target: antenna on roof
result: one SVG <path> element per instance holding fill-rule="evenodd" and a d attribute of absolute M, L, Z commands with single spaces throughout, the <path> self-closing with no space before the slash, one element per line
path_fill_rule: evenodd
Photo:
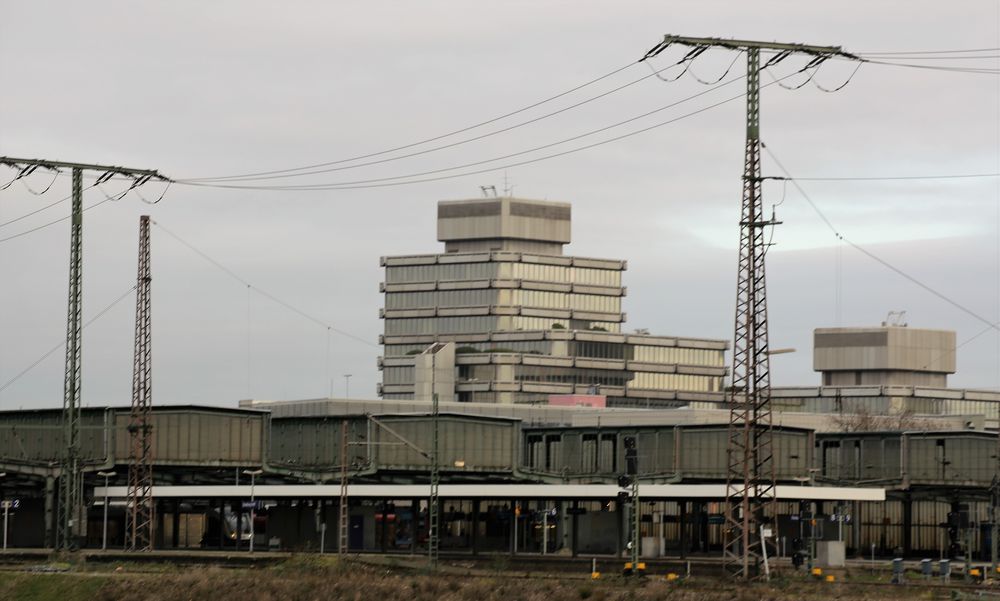
<path fill-rule="evenodd" d="M 888 312 L 886 320 L 881 323 L 882 327 L 907 327 L 907 322 L 905 321 L 906 311 L 904 310 L 898 311 L 894 310 Z"/>
<path fill-rule="evenodd" d="M 485 198 L 497 197 L 497 191 L 495 185 L 491 185 L 489 186 L 480 186 L 482 193 Z"/>
<path fill-rule="evenodd" d="M 508 174 L 506 170 L 504 173 L 504 196 L 509 198 L 513 196 L 512 195 L 514 188 L 513 184 L 510 184 L 508 178 Z"/>

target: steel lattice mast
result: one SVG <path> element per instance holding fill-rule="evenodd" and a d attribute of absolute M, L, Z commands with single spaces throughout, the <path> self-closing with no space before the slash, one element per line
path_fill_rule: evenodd
<path fill-rule="evenodd" d="M 667 35 L 662 42 L 648 52 L 642 60 L 657 56 L 673 43 L 695 48 L 680 62 L 687 62 L 709 47 L 721 47 L 745 52 L 747 56 L 747 91 L 746 142 L 740 226 L 740 237 L 732 377 L 729 399 L 730 410 L 727 451 L 727 475 L 724 542 L 724 563 L 728 571 L 737 577 L 748 579 L 759 575 L 759 566 L 766 542 L 762 535 L 762 527 L 775 517 L 774 504 L 775 476 L 773 455 L 765 262 L 767 243 L 765 229 L 778 223 L 764 215 L 761 190 L 760 137 L 760 50 L 775 52 L 764 67 L 775 64 L 793 54 L 804 54 L 814 57 L 801 71 L 814 67 L 834 56 L 857 59 L 840 48 L 712 38 L 698 38 Z"/>
<path fill-rule="evenodd" d="M 152 395 L 151 368 L 151 281 L 149 216 L 140 216 L 140 229 L 138 263 L 134 361 L 131 410 L 128 430 L 130 441 L 126 520 L 127 549 L 134 551 L 152 551 L 154 514 L 152 460 L 152 428 L 151 417 Z"/>
<path fill-rule="evenodd" d="M 59 517 L 56 532 L 56 548 L 70 550 L 76 549 L 83 514 L 82 493 L 82 479 L 79 470 L 80 432 L 80 411 L 82 372 L 82 322 L 81 318 L 82 282 L 82 169 L 72 168 L 72 201 L 67 333 L 64 380 L 63 419 L 63 432 L 65 447 L 60 476 Z"/>
<path fill-rule="evenodd" d="M 1 156 L 0 164 L 19 170 L 15 180 L 30 174 L 40 168 L 56 172 L 70 169 L 72 176 L 69 283 L 63 409 L 63 437 L 65 448 L 59 471 L 59 495 L 54 547 L 63 550 L 75 550 L 81 537 L 86 515 L 83 500 L 83 479 L 80 469 L 80 419 L 82 368 L 82 275 L 83 171 L 95 171 L 101 174 L 91 187 L 117 176 L 131 179 L 130 191 L 153 179 L 169 182 L 170 180 L 154 170 L 136 169 L 118 166 Z"/>

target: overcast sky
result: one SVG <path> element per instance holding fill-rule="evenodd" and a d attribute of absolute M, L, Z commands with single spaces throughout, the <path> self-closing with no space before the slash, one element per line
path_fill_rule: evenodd
<path fill-rule="evenodd" d="M 799 2 L 676 1 L 670 2 L 425 1 L 249 2 L 34 2 L 0 1 L 0 154 L 154 168 L 175 179 L 291 168 L 369 154 L 463 128 L 536 102 L 636 61 L 666 33 L 840 45 L 856 52 L 1000 48 L 998 2 L 889 1 Z M 481 184 L 504 188 L 504 171 L 397 187 L 316 191 L 227 190 L 176 185 L 153 207 L 131 194 L 84 214 L 84 316 L 88 319 L 134 285 L 138 216 L 145 213 L 241 278 L 368 344 L 333 333 L 327 362 L 327 329 L 252 291 L 156 227 L 153 236 L 154 402 L 230 405 L 242 398 L 310 398 L 346 392 L 343 374 L 351 374 L 350 396 L 375 396 L 381 255 L 436 252 L 435 202 L 479 196 Z M 745 111 L 740 99 L 651 131 L 592 149 L 506 170 L 516 196 L 573 202 L 573 255 L 628 259 L 627 326 L 664 334 L 728 339 L 732 336 Z M 1000 77 L 865 64 L 842 91 L 828 94 L 809 84 L 794 92 L 771 85 L 763 91 L 762 137 L 792 174 L 803 178 L 1000 172 Z M 798 349 L 773 359 L 775 385 L 813 385 L 811 334 L 813 327 L 879 324 L 890 310 L 906 310 L 910 326 L 956 329 L 961 346 L 953 386 L 997 388 L 1000 338 L 985 325 L 837 240 L 792 185 L 766 184 L 765 204 L 781 203 L 768 268 L 771 345 Z M 995 178 L 929 181 L 802 182 L 809 196 L 844 235 L 980 315 L 1000 322 L 1000 184 Z M 404 175 L 482 161 L 575 136 L 707 91 L 706 95 L 617 129 L 485 166 L 497 166 L 596 142 L 684 115 L 741 93 L 742 81 L 713 91 L 688 75 L 671 84 L 653 78 L 529 126 L 423 156 L 279 183 L 343 182 Z M 0 243 L 0 387 L 65 338 L 69 224 L 64 222 Z M 125 404 L 130 400 L 134 298 L 129 296 L 84 332 L 84 404 Z M 63 353 L 58 351 L 0 394 L 0 409 L 61 406 Z M 596 85 L 463 136 L 489 132 L 583 100 L 651 73 L 646 65 L 635 65 Z M 69 177 L 60 177 L 45 195 L 33 196 L 20 181 L 0 193 L 0 224 L 69 195 Z M 67 215 L 66 202 L 0 228 L 2 239 Z M 702 79 L 717 79 L 734 57 L 719 50 L 704 54 L 691 68 Z M 832 89 L 852 74 L 853 64 L 832 61 L 816 74 L 815 82 Z M 772 70 L 776 78 L 794 74 L 806 61 L 793 56 Z M 662 69 L 681 55 L 672 47 L 652 64 Z M 26 182 L 38 192 L 50 179 L 41 171 Z M 142 194 L 155 200 L 163 186 L 149 183 Z M 962 62 L 996 69 L 998 58 Z M 104 198 L 95 187 L 84 195 L 88 205 Z M 782 174 L 766 157 L 764 175 Z M 111 195 L 123 184 L 111 181 L 103 188 Z"/>

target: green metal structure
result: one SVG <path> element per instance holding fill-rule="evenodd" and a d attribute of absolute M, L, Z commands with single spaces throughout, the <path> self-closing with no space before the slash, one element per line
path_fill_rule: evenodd
<path fill-rule="evenodd" d="M 68 168 L 72 174 L 72 194 L 69 283 L 63 407 L 63 432 L 65 451 L 60 463 L 59 505 L 55 547 L 64 550 L 75 550 L 79 545 L 79 538 L 84 535 L 85 509 L 83 502 L 83 483 L 80 471 L 80 415 L 82 368 L 82 275 L 83 175 L 84 170 L 102 172 L 93 187 L 118 175 L 132 179 L 129 191 L 151 180 L 171 181 L 154 170 L 144 170 L 105 165 L 8 157 L 0 157 L 0 164 L 19 170 L 16 180 L 39 168 L 57 172 Z"/>
<path fill-rule="evenodd" d="M 831 57 L 858 58 L 837 47 L 666 35 L 662 42 L 648 52 L 642 60 L 656 56 L 673 44 L 693 48 L 681 62 L 692 60 L 708 48 L 717 47 L 741 51 L 747 54 L 746 140 L 740 232 L 740 245 L 735 322 L 729 428 L 726 523 L 724 547 L 724 562 L 728 571 L 738 578 L 749 579 L 761 575 L 760 566 L 766 542 L 760 537 L 761 526 L 774 516 L 773 503 L 775 480 L 771 423 L 770 382 L 765 260 L 768 243 L 765 230 L 779 223 L 763 214 L 760 150 L 760 56 L 762 51 L 775 52 L 762 68 L 767 68 L 794 54 L 804 54 L 814 57 L 801 71 L 817 66 Z"/>

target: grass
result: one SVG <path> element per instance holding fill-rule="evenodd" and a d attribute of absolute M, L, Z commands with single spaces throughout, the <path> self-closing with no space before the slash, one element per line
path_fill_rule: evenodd
<path fill-rule="evenodd" d="M 668 599 L 672 601 L 785 601 L 837 599 L 841 601 L 948 599 L 948 589 L 922 590 L 913 588 L 821 583 L 792 575 L 769 584 L 735 585 L 718 578 L 706 577 L 670 582 L 654 575 L 640 580 L 611 575 L 594 582 L 555 573 L 520 576 L 495 571 L 465 574 L 455 564 L 439 573 L 390 566 L 338 561 L 335 557 L 300 555 L 275 566 L 242 568 L 199 567 L 193 568 L 122 564 L 105 566 L 105 572 L 94 572 L 95 566 L 76 566 L 67 574 L 0 572 L 0 598 L 21 601 L 49 600 L 62 601 L 314 601 L 322 600 L 371 601 L 649 601 Z"/>
<path fill-rule="evenodd" d="M 45 574 L 2 572 L 0 576 L 0 599 L 7 599 L 21 601 L 89 601 L 97 596 L 99 591 L 107 584 L 109 576 L 96 576 L 77 574 Z"/>

